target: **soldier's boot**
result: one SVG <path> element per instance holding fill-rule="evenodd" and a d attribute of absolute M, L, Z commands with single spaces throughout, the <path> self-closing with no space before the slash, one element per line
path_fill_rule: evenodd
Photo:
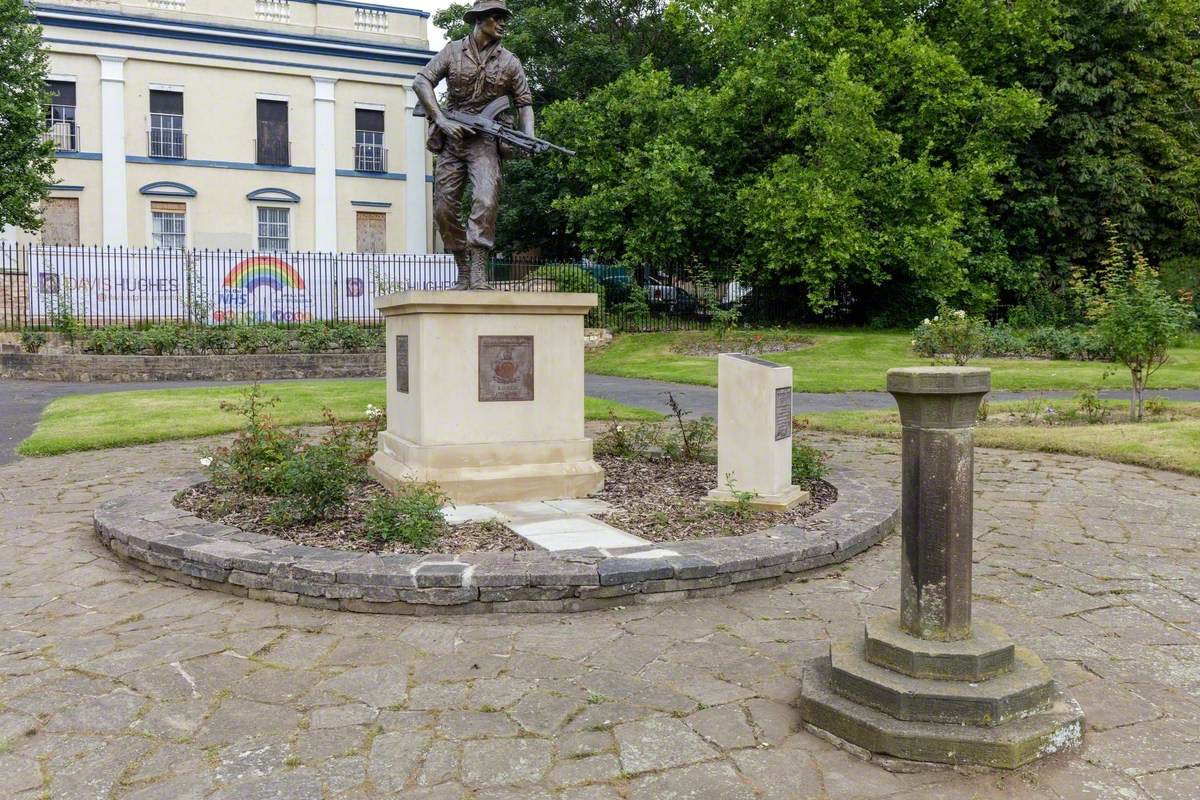
<path fill-rule="evenodd" d="M 470 290 L 489 290 L 493 288 L 487 281 L 487 270 L 490 252 L 486 248 L 472 247 L 468 249 L 470 280 Z"/>
<path fill-rule="evenodd" d="M 471 288 L 470 283 L 470 265 L 467 252 L 464 250 L 452 251 L 453 258 L 457 268 L 457 279 L 452 288 L 456 290 L 466 290 Z"/>

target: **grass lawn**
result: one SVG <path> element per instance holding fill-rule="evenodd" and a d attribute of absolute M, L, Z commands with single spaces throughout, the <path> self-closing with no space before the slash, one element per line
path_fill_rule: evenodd
<path fill-rule="evenodd" d="M 1116 401 L 1104 402 L 1105 406 L 1113 409 L 1112 421 L 1103 424 L 1051 425 L 1023 422 L 1015 412 L 1028 408 L 1028 400 L 1011 403 L 992 403 L 989 407 L 988 420 L 975 429 L 975 441 L 978 446 L 1072 454 L 1168 470 L 1200 476 L 1200 404 L 1168 403 L 1170 420 L 1148 421 L 1138 424 L 1116 421 L 1117 417 L 1127 411 L 1128 403 Z M 806 413 L 799 418 L 807 421 L 809 429 L 898 439 L 900 432 L 899 417 L 896 411 Z M 1052 404 L 1058 414 L 1068 413 L 1076 407 L 1072 401 L 1043 401 L 1043 405 Z"/>
<path fill-rule="evenodd" d="M 911 334 L 907 332 L 812 329 L 799 331 L 814 340 L 814 345 L 794 352 L 767 354 L 762 357 L 794 367 L 794 390 L 806 392 L 883 391 L 886 370 L 893 367 L 926 365 L 930 362 L 916 357 L 909 351 Z M 601 374 L 716 386 L 717 370 L 715 357 L 685 355 L 671 351 L 671 346 L 688 339 L 711 336 L 706 331 L 668 333 L 622 334 L 602 350 L 589 354 L 586 364 L 588 371 Z M 1109 363 L 1015 359 L 978 359 L 970 364 L 993 369 L 993 387 L 998 390 L 1075 390 L 1085 386 L 1109 389 L 1128 389 L 1129 372 Z M 1185 341 L 1185 346 L 1171 350 L 1170 361 L 1151 378 L 1151 390 L 1171 388 L 1200 388 L 1200 334 L 1191 334 Z M 743 349 L 748 331 L 738 331 L 727 336 L 730 351 Z"/>
<path fill-rule="evenodd" d="M 219 408 L 220 400 L 236 400 L 245 387 L 219 387 L 137 391 L 67 396 L 55 400 L 46 408 L 34 433 L 17 447 L 21 455 L 40 456 L 207 436 L 234 431 L 240 427 L 240 418 Z M 283 425 L 316 424 L 322 422 L 322 409 L 327 406 L 339 419 L 364 419 L 367 403 L 384 407 L 384 381 L 324 380 L 263 384 L 267 397 L 278 396 L 280 401 L 270 410 L 274 420 Z M 610 410 L 622 419 L 655 420 L 662 417 L 655 412 L 589 396 L 585 400 L 585 417 L 590 420 L 608 419 Z"/>

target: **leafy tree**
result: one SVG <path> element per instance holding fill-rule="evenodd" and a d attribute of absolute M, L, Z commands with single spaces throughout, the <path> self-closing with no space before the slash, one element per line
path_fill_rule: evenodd
<path fill-rule="evenodd" d="M 1200 80 L 1200 1 L 1190 0 L 946 0 L 930 5 L 922 20 L 934 39 L 952 49 L 972 73 L 995 87 L 1023 86 L 1036 92 L 1053 110 L 1019 153 L 1017 170 L 1007 175 L 1003 195 L 992 204 L 991 222 L 1002 234 L 1015 260 L 1043 264 L 1040 285 L 1065 287 L 1073 266 L 1099 263 L 1105 257 L 1107 237 L 1102 220 L 1109 219 L 1124 238 L 1158 263 L 1189 257 L 1188 269 L 1197 270 L 1200 240 Z M 1020 285 L 1010 295 L 1011 299 L 1038 298 L 1037 286 Z"/>
<path fill-rule="evenodd" d="M 1130 369 L 1132 390 L 1130 416 L 1132 421 L 1141 421 L 1144 414 L 1144 393 L 1150 376 L 1167 361 L 1169 345 L 1194 322 L 1196 315 L 1188 305 L 1173 297 L 1161 286 L 1157 272 L 1139 250 L 1130 248 L 1123 242 L 1115 224 L 1105 219 L 1103 224 L 1108 233 L 1108 251 L 1098 272 L 1090 276 L 1078 274 L 1075 286 L 1085 300 L 1087 312 L 1103 345 L 1113 353 L 1114 359 Z"/>
<path fill-rule="evenodd" d="M 45 90 L 47 59 L 41 47 L 41 28 L 33 24 L 28 6 L 21 0 L 0 0 L 0 228 L 10 225 L 34 231 L 42 225 L 40 206 L 47 196 L 54 169 L 53 144 L 45 138 L 46 123 L 44 106 L 48 101 Z"/>
<path fill-rule="evenodd" d="M 503 44 L 522 60 L 540 114 L 557 101 L 585 99 L 592 91 L 610 84 L 626 72 L 639 66 L 647 59 L 670 72 L 674 79 L 687 85 L 705 77 L 694 66 L 702 61 L 696 52 L 703 44 L 690 38 L 681 27 L 682 19 L 660 0 L 511 0 L 509 7 L 514 13 Z M 580 193 L 587 189 L 564 170 L 562 158 L 543 157 L 506 162 L 496 246 L 500 251 L 542 250 L 546 255 L 563 256 L 578 254 L 578 240 L 567 231 L 567 219 L 555 202 L 569 193 Z M 434 15 L 434 24 L 446 31 L 449 39 L 463 38 L 470 30 L 461 18 L 470 3 L 455 3 Z M 539 120 L 539 133 L 545 137 L 552 132 Z"/>

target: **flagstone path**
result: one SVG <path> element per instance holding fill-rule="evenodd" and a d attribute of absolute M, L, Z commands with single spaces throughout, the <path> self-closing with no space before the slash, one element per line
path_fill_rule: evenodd
<path fill-rule="evenodd" d="M 980 450 L 977 459 L 975 610 L 1042 656 L 1082 705 L 1089 720 L 1084 749 L 1011 773 L 942 769 L 899 774 L 860 759 L 799 728 L 794 707 L 800 662 L 825 653 L 829 639 L 858 632 L 863 619 L 897 605 L 897 538 L 788 585 L 722 597 L 568 615 L 378 617 L 267 604 L 163 583 L 116 561 L 91 532 L 93 505 L 151 479 L 196 468 L 196 441 L 23 461 L 0 468 L 0 796 L 9 800 L 268 800 L 403 798 L 407 800 L 599 800 L 935 798 L 1200 798 L 1200 479 L 1064 456 Z M 822 437 L 838 461 L 891 478 L 899 471 L 894 443 Z"/>

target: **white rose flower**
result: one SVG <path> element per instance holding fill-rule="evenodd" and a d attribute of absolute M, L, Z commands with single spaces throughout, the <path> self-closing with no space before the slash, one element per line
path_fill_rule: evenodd
<path fill-rule="evenodd" d="M 202 466 L 207 467 L 211 466 L 213 462 L 213 458 L 211 456 L 208 456 L 200 458 L 200 462 Z"/>
<path fill-rule="evenodd" d="M 927 326 L 931 324 L 931 322 L 929 318 L 925 318 L 922 323 L 922 325 Z"/>
<path fill-rule="evenodd" d="M 956 317 L 963 320 L 966 316 L 966 312 L 963 310 L 958 310 L 954 312 Z"/>
<path fill-rule="evenodd" d="M 940 320 L 940 316 L 935 316 L 933 319 L 934 322 L 936 322 Z"/>

